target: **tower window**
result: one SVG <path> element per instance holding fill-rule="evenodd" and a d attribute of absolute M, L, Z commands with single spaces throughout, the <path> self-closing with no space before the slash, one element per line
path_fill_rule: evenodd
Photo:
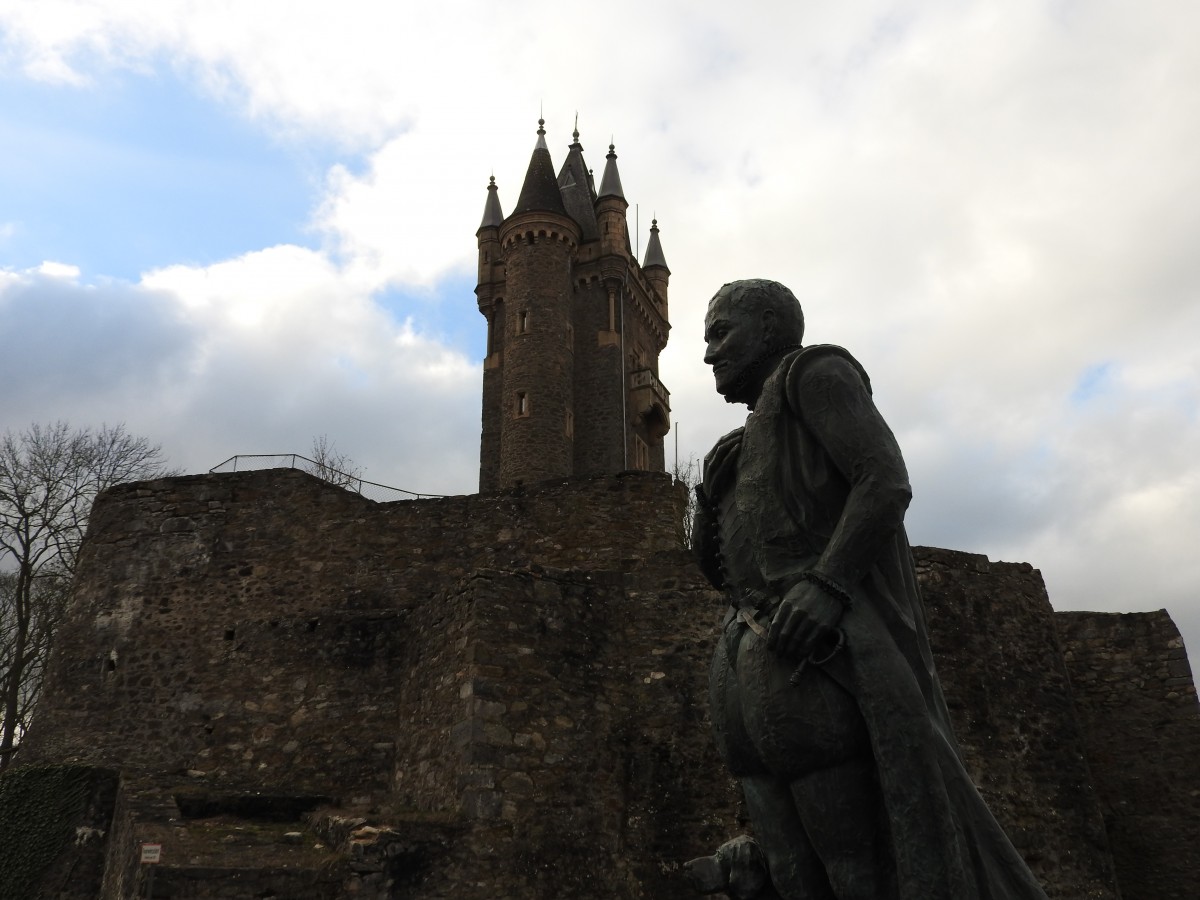
<path fill-rule="evenodd" d="M 646 443 L 639 437 L 635 436 L 634 441 L 634 468 L 642 470 L 649 470 L 650 466 L 649 453 L 649 449 Z"/>
<path fill-rule="evenodd" d="M 516 396 L 515 412 L 518 417 L 527 417 L 530 413 L 530 406 L 528 394 L 525 392 L 518 392 Z"/>
<path fill-rule="evenodd" d="M 573 413 L 571 410 L 567 410 L 565 416 L 565 435 L 569 438 L 573 438 Z"/>
<path fill-rule="evenodd" d="M 529 316 L 527 310 L 521 310 L 518 312 L 517 327 L 517 334 L 524 334 L 528 333 L 529 327 Z"/>

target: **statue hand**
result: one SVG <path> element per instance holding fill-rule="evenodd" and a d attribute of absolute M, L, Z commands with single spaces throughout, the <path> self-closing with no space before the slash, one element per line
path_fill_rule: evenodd
<path fill-rule="evenodd" d="M 702 894 L 709 895 L 724 892 L 725 896 L 740 900 L 767 900 L 778 896 L 770 887 L 768 870 L 765 856 L 756 841 L 747 835 L 743 835 L 722 845 L 712 856 L 691 860 L 685 864 L 684 871 L 695 889 Z"/>
<path fill-rule="evenodd" d="M 842 603 L 811 582 L 802 581 L 789 590 L 776 609 L 767 636 L 767 648 L 784 657 L 795 659 L 807 659 L 822 643 L 830 640 L 844 612 Z"/>

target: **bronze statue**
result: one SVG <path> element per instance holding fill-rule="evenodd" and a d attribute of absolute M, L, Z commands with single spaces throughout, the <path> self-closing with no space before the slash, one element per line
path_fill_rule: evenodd
<path fill-rule="evenodd" d="M 787 900 L 1045 900 L 1045 894 L 985 806 L 962 765 L 929 649 L 923 610 L 902 519 L 911 495 L 906 470 L 895 438 L 874 405 L 867 373 L 847 351 L 831 345 L 802 346 L 804 323 L 800 303 L 786 287 L 769 280 L 727 283 L 713 298 L 706 313 L 706 361 L 725 400 L 751 408 L 745 426 L 721 438 L 705 460 L 692 541 L 707 577 L 730 601 L 711 669 L 710 698 L 715 737 L 729 768 L 741 783 L 755 835 L 728 843 L 712 856 L 688 864 L 694 883 L 702 892 Z"/>

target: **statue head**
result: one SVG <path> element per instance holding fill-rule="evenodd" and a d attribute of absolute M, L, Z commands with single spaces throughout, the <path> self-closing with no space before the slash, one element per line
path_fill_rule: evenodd
<path fill-rule="evenodd" d="M 706 317 L 704 337 L 707 345 L 704 361 L 713 368 L 717 391 L 730 403 L 744 403 L 753 408 L 766 378 L 781 355 L 788 350 L 800 345 L 805 330 L 801 304 L 788 288 L 777 282 L 760 279 L 750 279 L 725 284 L 711 299 Z"/>

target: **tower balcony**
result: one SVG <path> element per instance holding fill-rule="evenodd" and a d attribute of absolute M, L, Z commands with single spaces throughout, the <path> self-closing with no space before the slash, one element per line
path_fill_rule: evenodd
<path fill-rule="evenodd" d="M 670 413 L 669 392 L 650 368 L 644 368 L 631 372 L 630 377 L 630 399 L 634 414 L 634 421 L 642 424 L 655 440 L 659 440 L 667 434 L 670 428 Z"/>

